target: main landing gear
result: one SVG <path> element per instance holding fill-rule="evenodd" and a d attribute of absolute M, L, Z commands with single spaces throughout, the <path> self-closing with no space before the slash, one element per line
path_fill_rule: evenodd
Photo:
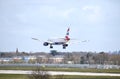
<path fill-rule="evenodd" d="M 63 49 L 67 49 L 65 48 L 69 45 L 67 44 L 63 44 Z"/>
<path fill-rule="evenodd" d="M 51 44 L 50 46 L 51 50 L 53 47 Z"/>
<path fill-rule="evenodd" d="M 69 45 L 67 44 L 63 44 L 63 49 L 67 49 L 65 48 Z M 53 45 L 50 45 L 51 50 L 53 47 Z"/>
<path fill-rule="evenodd" d="M 66 49 L 66 46 L 63 46 L 63 49 Z"/>

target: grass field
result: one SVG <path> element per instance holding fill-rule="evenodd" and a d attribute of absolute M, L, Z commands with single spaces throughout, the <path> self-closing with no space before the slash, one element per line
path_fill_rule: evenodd
<path fill-rule="evenodd" d="M 105 73 L 120 73 L 120 69 L 87 69 L 73 68 L 57 68 L 49 67 L 45 67 L 45 70 L 50 71 L 63 71 L 76 72 L 92 72 Z M 25 67 L 17 66 L 18 67 L 14 66 L 7 67 L 9 66 L 3 67 L 5 66 L 0 66 L 0 70 L 33 70 L 37 68 L 35 67 Z"/>
<path fill-rule="evenodd" d="M 99 76 L 63 76 L 63 79 L 120 79 L 120 77 L 114 77 L 102 76 L 103 77 Z M 23 75 L 13 74 L 15 75 L 11 74 L 0 74 L 0 79 L 28 79 L 28 76 L 27 75 Z M 57 77 L 53 76 L 49 79 L 55 79 Z"/>
<path fill-rule="evenodd" d="M 50 71 L 62 71 L 77 72 L 92 72 L 107 73 L 120 73 L 120 69 L 87 69 L 73 68 L 58 68 L 48 67 L 44 67 L 45 70 Z M 72 76 L 74 75 L 69 76 L 65 75 L 67 76 L 63 76 L 63 79 L 120 79 L 120 77 L 117 77 L 113 76 L 115 77 L 111 76 L 74 76 L 76 75 Z M 0 79 L 28 79 L 28 75 L 13 74 L 0 74 Z M 28 67 L 14 66 L 6 67 L 8 66 L 0 66 L 0 70 L 33 70 L 37 68 L 35 67 Z M 55 76 L 51 76 L 51 78 L 49 79 L 56 79 L 56 77 Z"/>
<path fill-rule="evenodd" d="M 23 75 L 11 74 L 0 74 L 0 79 L 28 79 L 27 76 L 28 75 Z"/>

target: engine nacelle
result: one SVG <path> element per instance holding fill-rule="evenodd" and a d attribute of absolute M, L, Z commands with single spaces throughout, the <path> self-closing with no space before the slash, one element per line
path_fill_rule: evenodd
<path fill-rule="evenodd" d="M 67 44 L 63 44 L 63 46 L 67 47 L 69 45 Z"/>
<path fill-rule="evenodd" d="M 44 42 L 43 44 L 44 46 L 48 46 L 50 44 L 48 42 Z"/>

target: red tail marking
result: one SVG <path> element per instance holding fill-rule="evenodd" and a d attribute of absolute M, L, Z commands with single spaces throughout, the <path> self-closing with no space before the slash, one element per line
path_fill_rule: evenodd
<path fill-rule="evenodd" d="M 67 36 L 65 36 L 65 39 L 68 41 L 71 39 Z"/>
<path fill-rule="evenodd" d="M 69 35 L 70 28 L 68 28 L 67 31 L 65 38 L 66 41 L 69 41 L 70 40 Z"/>

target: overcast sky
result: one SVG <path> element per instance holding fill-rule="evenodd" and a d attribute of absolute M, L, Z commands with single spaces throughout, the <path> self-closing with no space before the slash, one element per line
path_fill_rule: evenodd
<path fill-rule="evenodd" d="M 70 26 L 70 37 L 81 41 L 84 40 L 90 40 L 89 42 L 69 45 L 70 46 L 66 48 L 68 49 L 62 49 L 62 46 L 54 46 L 54 50 L 61 51 L 111 51 L 120 50 L 120 0 L 0 0 L 0 51 L 15 51 L 17 47 L 20 51 L 34 52 L 37 51 L 43 51 L 48 52 L 50 51 L 49 47 L 44 47 L 42 43 L 32 40 L 31 37 L 35 37 L 41 40 L 45 41 L 49 38 L 56 37 L 64 37 L 66 33 L 66 29 Z"/>

